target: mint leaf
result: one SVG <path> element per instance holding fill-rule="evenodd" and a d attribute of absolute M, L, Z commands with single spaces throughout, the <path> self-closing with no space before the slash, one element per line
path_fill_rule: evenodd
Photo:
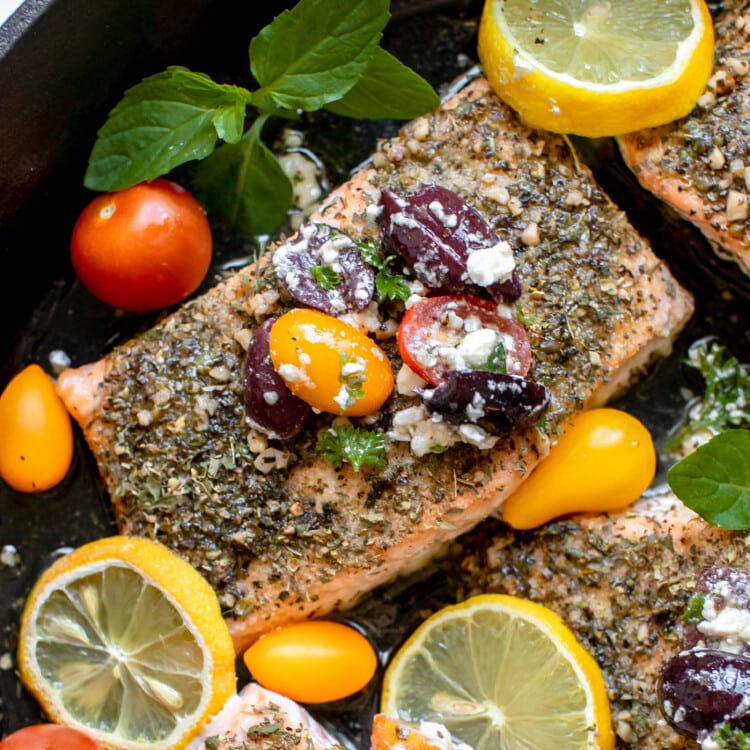
<path fill-rule="evenodd" d="M 750 528 L 750 431 L 741 429 L 723 431 L 672 466 L 667 473 L 666 479 L 674 494 L 686 505 L 710 523 L 728 530 L 742 530 Z"/>
<path fill-rule="evenodd" d="M 210 213 L 223 218 L 244 238 L 251 239 L 259 235 L 271 233 L 282 223 L 292 203 L 292 185 L 275 156 L 261 140 L 261 133 L 266 117 L 257 119 L 250 129 L 237 144 L 224 144 L 200 164 L 193 182 L 198 198 Z"/>
<path fill-rule="evenodd" d="M 412 119 L 436 108 L 439 103 L 439 96 L 429 83 L 385 50 L 378 47 L 364 73 L 351 90 L 340 99 L 326 105 L 326 109 L 342 116 L 361 119 L 379 119 L 383 118 L 404 119 Z"/>
<path fill-rule="evenodd" d="M 352 88 L 367 67 L 390 16 L 388 0 L 302 0 L 291 9 L 284 11 L 252 39 L 249 50 L 251 71 L 261 87 L 252 97 L 252 104 L 264 112 L 271 106 L 312 111 L 340 98 Z"/>
<path fill-rule="evenodd" d="M 191 160 L 204 158 L 214 150 L 218 137 L 230 143 L 239 140 L 243 130 L 245 113 L 251 92 L 239 87 L 217 84 L 206 75 L 178 67 L 170 67 L 164 72 L 148 77 L 127 91 L 98 133 L 97 140 L 92 151 L 84 181 L 85 186 L 93 190 L 106 191 L 122 189 L 145 180 L 151 180 L 167 173 L 177 166 Z"/>

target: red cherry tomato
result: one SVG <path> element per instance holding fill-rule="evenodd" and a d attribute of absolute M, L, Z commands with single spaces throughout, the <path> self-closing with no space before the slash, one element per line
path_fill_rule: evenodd
<path fill-rule="evenodd" d="M 20 729 L 0 741 L 0 750 L 100 750 L 99 745 L 86 735 L 74 729 L 52 724 L 37 724 Z"/>
<path fill-rule="evenodd" d="M 489 300 L 463 295 L 447 295 L 420 299 L 406 311 L 398 330 L 397 339 L 402 358 L 411 370 L 433 385 L 440 385 L 444 371 L 455 369 L 491 369 L 483 365 L 497 352 L 504 361 L 506 373 L 522 377 L 527 374 L 531 361 L 531 348 L 526 330 L 515 318 L 502 315 L 497 304 Z"/>
<path fill-rule="evenodd" d="M 270 632 L 260 638 L 244 652 L 243 659 L 255 680 L 264 687 L 301 703 L 321 703 L 337 700 L 353 694 L 366 686 L 374 675 L 378 659 L 368 640 L 357 630 L 343 623 L 321 620 L 313 620 L 296 623 Z"/>
<path fill-rule="evenodd" d="M 84 208 L 74 227 L 71 242 L 71 260 L 81 283 L 97 298 L 115 307 L 137 312 L 159 309 L 182 301 L 200 285 L 208 270 L 212 253 L 212 239 L 209 225 L 201 206 L 189 192 L 169 180 L 160 178 L 148 183 L 141 183 L 126 189 L 96 197 Z"/>

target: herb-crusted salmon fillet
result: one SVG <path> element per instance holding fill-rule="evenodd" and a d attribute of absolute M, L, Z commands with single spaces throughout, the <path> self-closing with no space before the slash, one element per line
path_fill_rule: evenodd
<path fill-rule="evenodd" d="M 571 154 L 562 138 L 528 129 L 493 96 L 485 80 L 476 80 L 434 112 L 407 125 L 397 137 L 381 143 L 370 164 L 331 194 L 311 221 L 380 247 L 385 195 L 392 202 L 391 228 L 412 227 L 405 197 L 425 186 L 450 190 L 466 202 L 500 238 L 493 260 L 508 261 L 506 241 L 514 256 L 521 297 L 497 308 L 527 330 L 531 356 L 528 377 L 511 383 L 544 383 L 548 399 L 543 418 L 485 435 L 431 417 L 419 392 L 413 390 L 414 372 L 404 369 L 394 333 L 405 309 L 396 299 L 373 303 L 342 315 L 379 342 L 396 377 L 395 392 L 372 414 L 347 419 L 316 411 L 293 437 L 277 439 L 254 428 L 245 416 L 243 367 L 247 349 L 269 319 L 296 305 L 278 276 L 285 267 L 272 251 L 100 360 L 60 374 L 57 390 L 82 428 L 106 484 L 121 532 L 158 538 L 191 562 L 214 585 L 240 650 L 269 628 L 347 606 L 362 594 L 433 557 L 448 542 L 493 514 L 543 455 L 564 419 L 579 410 L 603 403 L 638 376 L 654 355 L 665 353 L 692 313 L 692 299 Z M 318 438 L 343 425 L 381 436 L 383 458 L 357 467 L 321 454 Z M 431 211 L 448 228 L 454 221 L 440 202 L 430 201 Z M 397 261 L 388 267 L 403 271 L 413 293 L 426 289 Z"/>
<path fill-rule="evenodd" d="M 727 9 L 716 22 L 714 67 L 707 89 L 689 116 L 664 126 L 632 133 L 618 138 L 619 147 L 624 159 L 642 186 L 664 201 L 701 230 L 719 255 L 736 261 L 746 273 L 750 273 L 750 122 L 748 115 L 750 100 L 748 47 L 750 43 L 750 3 L 742 0 L 725 3 Z"/>
<path fill-rule="evenodd" d="M 699 746 L 669 727 L 660 710 L 657 695 L 658 675 L 667 662 L 684 648 L 683 616 L 702 569 L 726 565 L 744 567 L 749 538 L 745 532 L 730 532 L 708 524 L 671 495 L 644 500 L 622 513 L 569 517 L 526 532 L 513 531 L 500 522 L 485 523 L 468 536 L 457 561 L 465 596 L 488 592 L 508 593 L 542 603 L 562 617 L 601 667 L 612 700 L 613 722 L 619 746 L 650 750 L 674 750 Z"/>

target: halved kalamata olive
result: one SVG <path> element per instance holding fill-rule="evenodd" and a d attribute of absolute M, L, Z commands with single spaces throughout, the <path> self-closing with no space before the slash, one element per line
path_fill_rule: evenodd
<path fill-rule="evenodd" d="M 453 370 L 444 372 L 442 381 L 435 389 L 422 391 L 425 407 L 428 413 L 439 413 L 447 423 L 458 424 L 475 423 L 485 420 L 491 421 L 494 427 L 501 430 L 508 430 L 534 421 L 549 403 L 549 393 L 545 387 L 531 380 L 507 374 L 480 370 Z"/>
<path fill-rule="evenodd" d="M 374 269 L 363 261 L 359 249 L 350 237 L 336 229 L 324 224 L 312 223 L 303 225 L 296 236 L 278 247 L 273 253 L 273 263 L 278 279 L 297 302 L 333 315 L 364 309 L 372 300 L 375 287 Z"/>
<path fill-rule="evenodd" d="M 381 189 L 381 210 L 379 220 L 384 241 L 412 270 L 415 276 L 432 290 L 443 293 L 487 294 L 497 302 L 511 303 L 520 296 L 521 286 L 510 246 L 499 238 L 479 213 L 452 191 L 437 185 L 426 185 L 410 196 L 401 197 L 387 189 Z"/>
<path fill-rule="evenodd" d="M 270 318 L 260 325 L 255 332 L 248 348 L 244 366 L 244 397 L 246 418 L 255 428 L 273 438 L 285 438 L 292 437 L 300 431 L 312 413 L 312 408 L 305 402 L 293 394 L 274 368 L 269 351 L 269 332 L 276 318 Z"/>
<path fill-rule="evenodd" d="M 663 668 L 658 682 L 658 698 L 661 711 L 668 722 L 680 733 L 691 737 L 706 736 L 723 723 L 727 723 L 730 727 L 744 731 L 750 730 L 750 658 L 718 650 L 697 649 L 683 652 L 669 660 Z"/>
<path fill-rule="evenodd" d="M 702 569 L 695 586 L 695 593 L 689 605 L 688 620 L 685 625 L 683 633 L 683 648 L 690 649 L 699 646 L 715 649 L 728 650 L 750 656 L 750 648 L 737 628 L 738 617 L 750 618 L 750 575 L 747 571 L 729 566 L 719 566 Z"/>

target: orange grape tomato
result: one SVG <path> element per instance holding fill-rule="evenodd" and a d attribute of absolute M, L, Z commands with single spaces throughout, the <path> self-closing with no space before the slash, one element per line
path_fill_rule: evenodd
<path fill-rule="evenodd" d="M 393 391 L 394 377 L 388 357 L 376 343 L 355 327 L 339 319 L 316 310 L 300 308 L 291 310 L 278 318 L 271 328 L 269 343 L 270 354 L 274 367 L 293 393 L 317 410 L 347 416 L 365 416 L 378 410 Z"/>
<path fill-rule="evenodd" d="M 35 724 L 17 730 L 0 741 L 0 750 L 100 750 L 100 746 L 91 738 L 75 729 L 53 724 Z"/>
<path fill-rule="evenodd" d="M 580 413 L 571 419 L 563 435 L 533 472 L 505 502 L 501 510 L 503 519 L 511 526 L 518 529 L 533 528 L 562 515 L 578 512 L 599 512 L 623 509 L 637 499 L 653 480 L 656 468 L 656 453 L 650 433 L 638 419 L 623 411 L 610 408 L 600 408 Z"/>
<path fill-rule="evenodd" d="M 0 477 L 16 490 L 30 493 L 44 491 L 57 485 L 67 475 L 73 456 L 73 430 L 69 414 L 55 390 L 53 382 L 38 364 L 30 364 L 13 378 L 0 396 Z"/>
<path fill-rule="evenodd" d="M 400 720 L 378 713 L 373 718 L 371 734 L 371 750 L 439 750 L 446 748 L 447 744 L 443 742 L 433 743 L 430 738 L 420 733 L 413 727 Z"/>
<path fill-rule="evenodd" d="M 377 658 L 374 650 L 367 638 L 354 628 L 343 623 L 321 620 L 313 620 L 293 624 L 267 633 L 259 639 L 244 652 L 243 659 L 253 678 L 264 687 L 301 703 L 322 703 L 338 700 L 358 692 L 371 681 L 377 666 Z"/>

